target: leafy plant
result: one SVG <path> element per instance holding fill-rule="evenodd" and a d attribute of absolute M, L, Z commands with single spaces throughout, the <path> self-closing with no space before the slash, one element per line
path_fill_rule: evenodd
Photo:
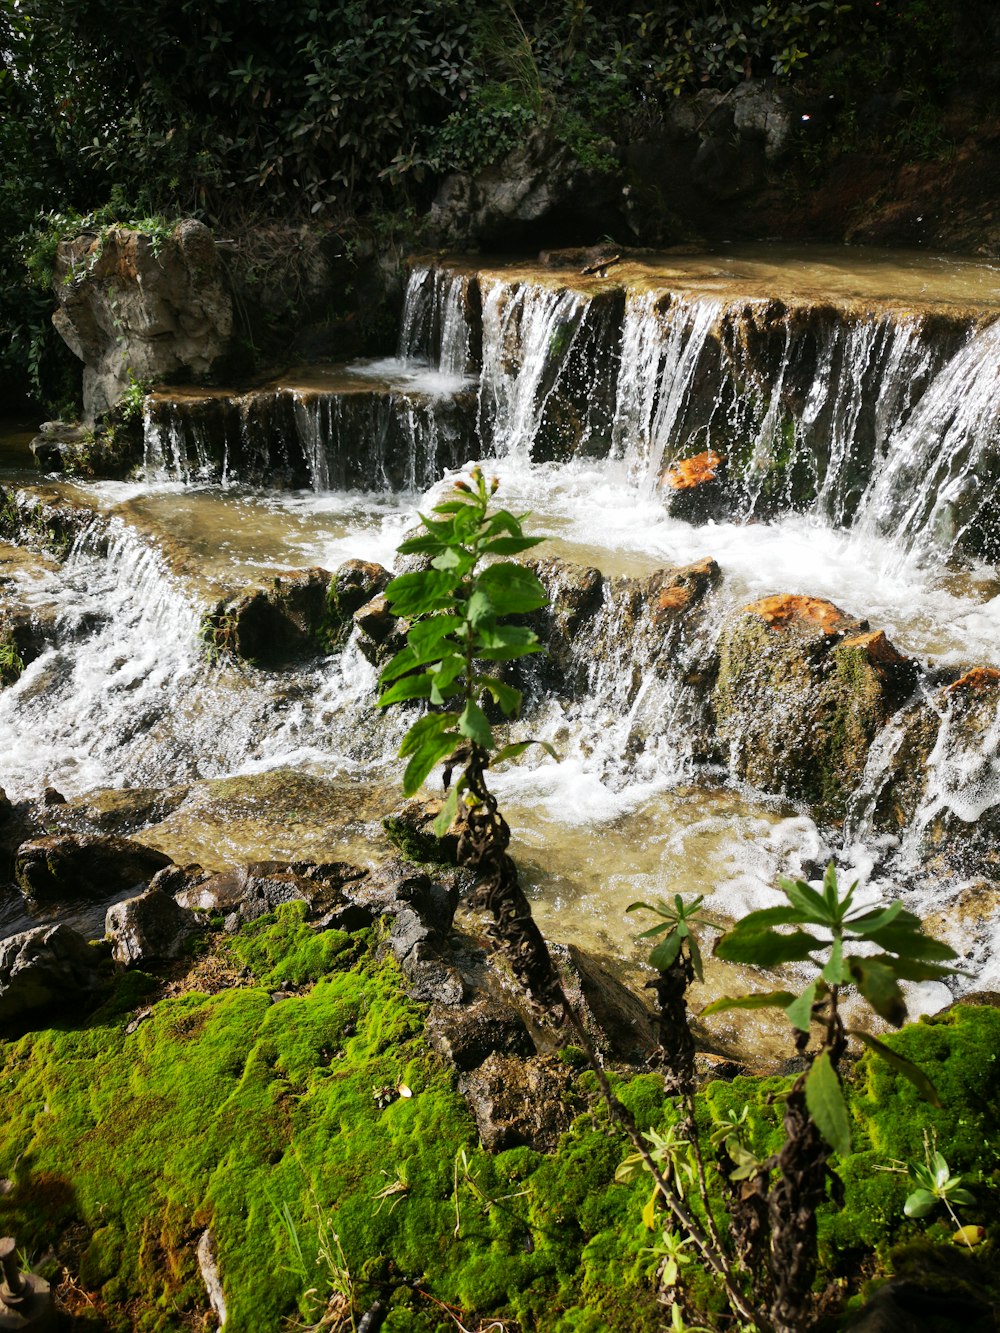
<path fill-rule="evenodd" d="M 420 517 L 427 533 L 402 543 L 400 553 L 430 556 L 429 569 L 401 575 L 389 584 L 385 593 L 395 613 L 409 622 L 406 645 L 381 672 L 380 707 L 415 700 L 427 700 L 431 709 L 412 725 L 400 746 L 400 755 L 409 759 L 403 778 L 404 794 L 413 796 L 436 765 L 446 760 L 447 800 L 435 824 L 435 833 L 443 834 L 460 813 L 489 801 L 484 775 L 491 765 L 515 758 L 536 742 L 556 757 L 549 743 L 528 741 L 499 746 L 486 711 L 492 702 L 506 718 L 518 714 L 522 693 L 482 664 L 507 662 L 543 650 L 535 632 L 524 626 L 503 623 L 506 617 L 536 610 L 547 603 L 547 593 L 532 571 L 507 559 L 485 564 L 489 557 L 504 557 L 526 551 L 543 539 L 524 536 L 521 524 L 526 515 L 516 516 L 505 510 L 487 511 L 499 482 L 487 483 L 480 468 L 473 468 L 469 481 L 459 480 L 433 511 L 439 518 Z M 456 782 L 450 783 L 451 772 L 461 763 L 464 767 Z"/>
<path fill-rule="evenodd" d="M 816 1237 L 815 1210 L 825 1197 L 830 1150 L 844 1157 L 851 1149 L 850 1121 L 839 1070 L 850 1032 L 909 1080 L 927 1100 L 940 1105 L 934 1085 L 923 1071 L 862 1029 L 845 1029 L 839 1005 L 846 988 L 854 987 L 879 1016 L 900 1027 L 907 1013 L 900 983 L 942 978 L 955 972 L 952 948 L 924 934 L 920 921 L 897 901 L 887 906 L 854 907 L 857 882 L 841 897 L 834 864 L 827 867 L 821 893 L 803 881 L 782 879 L 779 884 L 789 904 L 750 913 L 716 943 L 715 954 L 721 959 L 767 968 L 790 963 L 809 963 L 818 971 L 801 991 L 781 990 L 715 1001 L 702 1012 L 709 1014 L 734 1009 L 782 1008 L 794 1029 L 796 1049 L 809 1063 L 785 1097 L 785 1144 L 778 1155 L 755 1170 L 749 1159 L 744 1165 L 760 1196 L 772 1171 L 779 1173 L 766 1195 L 770 1234 L 771 1319 L 778 1328 L 794 1327 L 804 1314 L 815 1269 Z M 808 1047 L 815 1030 L 817 1045 Z"/>
<path fill-rule="evenodd" d="M 680 895 L 675 895 L 672 907 L 661 899 L 654 904 L 635 902 L 626 907 L 627 913 L 641 910 L 653 913 L 661 918 L 660 923 L 641 933 L 639 939 L 663 937 L 649 955 L 649 964 L 660 971 L 668 971 L 685 949 L 690 960 L 693 973 L 699 980 L 703 980 L 703 965 L 699 944 L 692 927 L 711 927 L 716 923 L 697 914 L 705 895 L 699 895 L 688 905 Z"/>
<path fill-rule="evenodd" d="M 939 1204 L 943 1204 L 957 1228 L 960 1224 L 954 1210 L 959 1206 L 968 1206 L 975 1202 L 973 1195 L 962 1186 L 963 1176 L 957 1175 L 953 1176 L 946 1160 L 936 1149 L 932 1151 L 925 1139 L 925 1163 L 911 1164 L 910 1173 L 916 1188 L 908 1196 L 903 1207 L 906 1217 L 918 1219 L 929 1215 Z"/>

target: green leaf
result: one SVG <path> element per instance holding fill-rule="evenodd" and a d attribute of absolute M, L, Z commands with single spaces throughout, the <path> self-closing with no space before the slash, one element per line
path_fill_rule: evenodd
<path fill-rule="evenodd" d="M 960 1206 L 967 1206 L 975 1203 L 975 1198 L 968 1190 L 958 1187 L 954 1187 L 949 1190 L 947 1196 L 950 1203 Z"/>
<path fill-rule="evenodd" d="M 823 897 L 805 882 L 781 878 L 779 884 L 794 909 L 806 914 L 798 919 L 832 924 L 834 920 Z"/>
<path fill-rule="evenodd" d="M 831 859 L 826 868 L 823 880 L 823 896 L 828 910 L 835 921 L 838 916 L 838 912 L 840 907 L 835 863 Z"/>
<path fill-rule="evenodd" d="M 457 654 L 451 654 L 442 660 L 430 674 L 432 683 L 430 697 L 432 704 L 441 705 L 447 697 L 458 692 L 464 684 L 464 676 L 466 665 L 465 658 Z"/>
<path fill-rule="evenodd" d="M 482 710 L 475 702 L 469 701 L 466 705 L 458 721 L 458 729 L 461 734 L 488 751 L 494 749 L 494 744 L 492 732 L 489 722 Z"/>
<path fill-rule="evenodd" d="M 453 823 L 457 813 L 459 795 L 462 784 L 460 781 L 452 786 L 441 810 L 435 819 L 433 826 L 433 833 L 439 838 L 445 836 Z"/>
<path fill-rule="evenodd" d="M 908 924 L 898 921 L 888 926 L 872 930 L 867 933 L 867 938 L 888 952 L 897 953 L 900 957 L 915 960 L 944 962 L 957 957 L 956 951 L 946 944 L 924 934 L 917 923 L 917 928 L 911 929 Z"/>
<path fill-rule="evenodd" d="M 396 616 L 408 618 L 450 608 L 453 604 L 457 578 L 451 573 L 435 569 L 404 574 L 392 580 L 385 590 L 385 594 Z"/>
<path fill-rule="evenodd" d="M 823 1050 L 813 1062 L 805 1081 L 806 1103 L 810 1114 L 820 1132 L 829 1145 L 842 1157 L 849 1155 L 851 1148 L 850 1126 L 847 1108 L 838 1077 L 831 1063 L 828 1051 Z"/>
<path fill-rule="evenodd" d="M 476 556 L 459 547 L 448 545 L 431 562 L 434 570 L 446 573 L 453 579 L 453 585 L 457 584 L 459 578 L 464 576 L 472 570 L 476 562 Z"/>
<path fill-rule="evenodd" d="M 463 620 L 461 616 L 448 612 L 442 612 L 425 618 L 414 624 L 409 630 L 407 636 L 408 645 L 417 653 L 421 653 L 442 643 L 463 624 Z"/>
<path fill-rule="evenodd" d="M 488 676 L 481 676 L 477 682 L 477 687 L 487 690 L 506 716 L 510 716 L 518 712 L 522 699 L 521 691 L 496 678 Z"/>
<path fill-rule="evenodd" d="M 501 762 L 518 758 L 522 754 L 536 742 L 528 740 L 510 744 L 501 748 L 491 759 L 490 768 Z"/>
<path fill-rule="evenodd" d="M 379 707 L 385 707 L 399 702 L 421 698 L 430 698 L 433 687 L 433 681 L 429 673 L 422 673 L 418 675 L 407 675 L 400 678 L 387 688 L 380 696 L 378 701 Z"/>
<path fill-rule="evenodd" d="M 782 934 L 769 930 L 746 930 L 743 922 L 735 930 L 722 937 L 715 945 L 715 955 L 725 961 L 749 963 L 759 967 L 773 967 L 783 963 L 809 960 L 811 952 L 825 947 L 823 942 L 812 935 L 801 931 Z"/>
<path fill-rule="evenodd" d="M 739 997 L 722 997 L 711 1003 L 701 1011 L 701 1016 L 736 1009 L 754 1010 L 764 1008 L 785 1008 L 797 998 L 790 992 L 784 991 L 765 992 Z"/>
<path fill-rule="evenodd" d="M 822 971 L 822 977 L 830 986 L 839 986 L 847 983 L 850 979 L 850 973 L 843 959 L 843 941 L 839 938 L 835 938 L 832 943 L 830 959 Z"/>
<path fill-rule="evenodd" d="M 892 960 L 883 954 L 876 958 L 860 958 L 852 955 L 846 961 L 854 981 L 861 993 L 876 1012 L 894 1026 L 900 1027 L 906 1019 L 906 1006 L 897 981 L 897 973 Z"/>
<path fill-rule="evenodd" d="M 403 785 L 404 794 L 410 796 L 416 792 L 433 767 L 451 752 L 460 739 L 458 733 L 449 729 L 457 720 L 455 713 L 431 713 L 420 719 L 404 736 L 399 752 L 401 757 L 412 756 L 404 772 Z"/>
<path fill-rule="evenodd" d="M 466 612 L 468 620 L 475 628 L 492 625 L 496 618 L 496 611 L 486 592 L 477 588 L 470 597 L 467 604 Z"/>
<path fill-rule="evenodd" d="M 650 952 L 649 961 L 652 966 L 662 972 L 668 971 L 678 957 L 682 941 L 680 936 L 675 932 Z"/>
<path fill-rule="evenodd" d="M 676 929 L 676 922 L 669 920 L 660 923 L 640 933 L 636 938 L 641 940 L 658 936 L 672 930 Z"/>
<path fill-rule="evenodd" d="M 807 1034 L 810 1030 L 812 1019 L 812 1010 L 816 997 L 819 981 L 814 981 L 790 1004 L 785 1008 L 786 1015 L 794 1027 Z"/>
<path fill-rule="evenodd" d="M 694 934 L 690 933 L 688 937 L 688 946 L 695 975 L 699 981 L 703 981 L 703 963 L 701 951 L 698 941 Z"/>
<path fill-rule="evenodd" d="M 903 904 L 897 900 L 884 909 L 873 909 L 844 923 L 844 928 L 856 934 L 867 935 L 873 930 L 877 930 L 892 923 L 903 911 Z"/>
<path fill-rule="evenodd" d="M 812 913 L 796 907 L 775 906 L 750 913 L 740 920 L 736 929 L 743 930 L 758 931 L 765 927 L 786 924 L 805 924 L 812 923 L 814 919 Z"/>
<path fill-rule="evenodd" d="M 541 537 L 507 536 L 493 539 L 484 546 L 483 550 L 485 554 L 508 556 L 517 554 L 541 543 L 546 539 Z"/>
<path fill-rule="evenodd" d="M 866 1031 L 852 1028 L 849 1032 L 883 1059 L 897 1072 L 910 1081 L 924 1099 L 934 1106 L 940 1108 L 942 1104 L 935 1086 L 927 1074 L 915 1064 Z"/>
<path fill-rule="evenodd" d="M 925 1189 L 917 1189 L 908 1196 L 904 1204 L 904 1212 L 907 1217 L 918 1219 L 928 1215 L 937 1204 L 937 1197 L 931 1192 Z"/>
<path fill-rule="evenodd" d="M 527 627 L 506 625 L 488 628 L 480 627 L 477 633 L 474 645 L 475 656 L 485 660 L 512 660 L 518 657 L 544 650 L 536 634 Z"/>
<path fill-rule="evenodd" d="M 546 605 L 548 601 L 546 590 L 532 571 L 523 566 L 504 561 L 487 567 L 476 579 L 476 588 L 485 592 L 498 615 L 519 614 L 538 609 Z"/>

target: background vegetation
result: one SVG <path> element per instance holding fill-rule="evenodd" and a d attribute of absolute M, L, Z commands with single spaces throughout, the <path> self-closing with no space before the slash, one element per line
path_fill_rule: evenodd
<path fill-rule="evenodd" d="M 312 218 L 327 224 L 374 214 L 420 214 L 442 171 L 478 168 L 498 158 L 535 124 L 544 124 L 591 165 L 656 122 L 672 98 L 707 87 L 724 90 L 747 78 L 768 75 L 813 82 L 835 94 L 844 124 L 857 123 L 857 101 L 890 86 L 907 90 L 898 126 L 912 125 L 913 103 L 932 104 L 958 75 L 953 36 L 958 0 L 718 0 L 708 5 L 691 0 L 645 8 L 634 0 L 546 0 L 518 9 L 512 0 L 486 0 L 472 9 L 456 0 L 429 0 L 405 6 L 359 0 L 266 0 L 235 10 L 223 0 L 184 0 L 168 6 L 125 0 L 18 0 L 0 12 L 0 375 L 56 402 L 72 386 L 60 376 L 58 346 L 47 332 L 48 296 L 27 282 L 24 259 L 48 237 L 98 209 L 105 221 L 194 214 L 229 232 L 261 217 Z"/>

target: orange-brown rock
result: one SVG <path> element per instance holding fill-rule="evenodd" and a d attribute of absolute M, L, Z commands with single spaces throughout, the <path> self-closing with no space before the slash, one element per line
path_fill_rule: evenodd
<path fill-rule="evenodd" d="M 804 595 L 780 594 L 762 599 L 745 607 L 743 612 L 757 617 L 772 628 L 783 629 L 795 625 L 802 628 L 819 630 L 828 635 L 840 634 L 850 630 L 867 630 L 867 622 L 861 622 L 848 616 L 832 602 Z"/>
<path fill-rule="evenodd" d="M 666 489 L 674 491 L 691 490 L 716 480 L 720 470 L 725 462 L 725 457 L 711 448 L 688 459 L 676 460 L 661 474 L 661 480 Z"/>
<path fill-rule="evenodd" d="M 979 666 L 971 669 L 946 688 L 946 694 L 974 693 L 978 694 L 996 686 L 1000 679 L 1000 669 L 992 667 Z"/>

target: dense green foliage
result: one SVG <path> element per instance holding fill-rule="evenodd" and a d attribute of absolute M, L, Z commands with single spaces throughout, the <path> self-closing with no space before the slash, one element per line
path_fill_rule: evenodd
<path fill-rule="evenodd" d="M 949 42 L 957 6 L 925 0 L 722 0 L 706 5 L 689 0 L 647 8 L 622 0 L 599 6 L 580 0 L 550 0 L 519 8 L 510 0 L 490 0 L 471 9 L 452 0 L 397 6 L 352 0 L 317 6 L 310 0 L 268 0 L 238 9 L 216 0 L 150 6 L 135 0 L 23 0 L 0 7 L 0 367 L 60 394 L 57 346 L 44 333 L 48 297 L 24 287 L 23 256 L 59 230 L 58 220 L 109 209 L 104 221 L 196 214 L 234 231 L 253 216 L 311 216 L 333 223 L 354 215 L 422 207 L 439 172 L 482 167 L 514 146 L 541 123 L 592 166 L 612 163 L 611 149 L 654 126 L 677 93 L 729 88 L 748 77 L 810 78 L 852 104 L 889 80 L 922 108 L 957 74 Z M 56 214 L 54 225 L 22 240 L 44 214 Z M 905 107 L 899 124 L 914 122 Z"/>

